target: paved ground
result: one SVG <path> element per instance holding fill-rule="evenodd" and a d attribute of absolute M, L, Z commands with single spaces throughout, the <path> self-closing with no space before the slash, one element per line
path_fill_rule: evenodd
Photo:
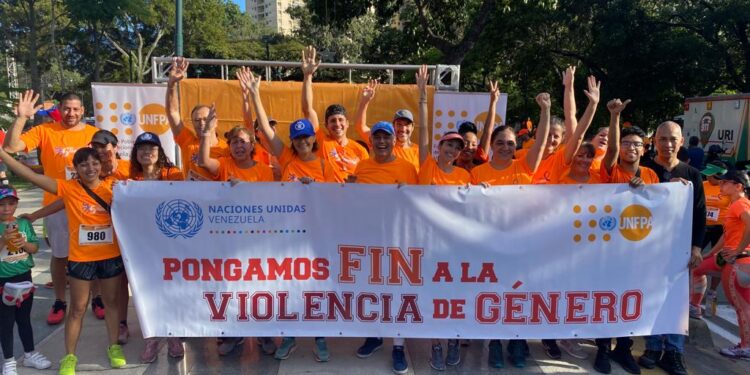
<path fill-rule="evenodd" d="M 138 358 L 144 346 L 135 312 L 131 305 L 129 322 L 132 338 L 123 348 L 130 363 L 125 369 L 111 370 L 105 357 L 106 337 L 103 321 L 96 320 L 91 313 L 87 314 L 78 350 L 79 360 L 78 372 L 89 374 L 110 374 L 115 375 L 138 374 L 324 374 L 391 374 L 389 341 L 384 348 L 368 359 L 359 359 L 353 354 L 363 339 L 328 339 L 331 361 L 327 363 L 318 363 L 313 359 L 312 350 L 313 338 L 298 338 L 298 349 L 288 360 L 278 361 L 269 356 L 263 355 L 253 338 L 247 338 L 246 343 L 228 356 L 220 357 L 217 352 L 215 338 L 185 339 L 186 356 L 183 360 L 168 359 L 164 342 L 158 360 L 151 364 L 138 364 Z M 531 356 L 526 369 L 490 369 L 487 365 L 487 341 L 475 340 L 462 349 L 462 363 L 443 372 L 433 371 L 427 363 L 430 347 L 429 340 L 407 340 L 407 352 L 411 374 L 501 374 L 573 374 L 596 373 L 591 366 L 596 347 L 587 347 L 591 359 L 579 360 L 566 356 L 557 361 L 547 359 L 539 341 L 530 342 Z M 691 339 L 686 348 L 686 358 L 691 374 L 750 375 L 750 361 L 733 361 L 717 355 L 717 349 L 738 342 L 736 319 L 730 307 L 721 305 L 718 316 L 701 321 L 691 321 Z M 46 315 L 53 299 L 52 291 L 43 286 L 49 279 L 49 247 L 42 242 L 42 248 L 35 258 L 34 281 L 38 286 L 32 311 L 37 349 L 46 355 L 54 364 L 52 369 L 41 371 L 19 368 L 19 374 L 51 374 L 56 372 L 57 362 L 64 355 L 62 325 L 51 327 L 46 324 Z M 41 203 L 41 191 L 34 189 L 20 192 L 21 202 L 19 213 L 35 210 Z M 643 340 L 636 338 L 634 352 L 639 355 L 643 349 Z M 613 363 L 613 374 L 626 374 L 617 364 Z M 15 353 L 17 357 L 23 353 L 20 344 L 16 338 Z M 665 374 L 660 370 L 644 370 L 643 374 Z M 37 234 L 42 234 L 41 223 L 36 223 Z"/>

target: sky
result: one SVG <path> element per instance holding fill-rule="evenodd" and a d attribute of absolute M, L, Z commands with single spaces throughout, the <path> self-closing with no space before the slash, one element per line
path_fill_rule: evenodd
<path fill-rule="evenodd" d="M 245 12 L 245 0 L 232 0 L 233 3 L 237 4 L 240 8 L 242 12 Z"/>

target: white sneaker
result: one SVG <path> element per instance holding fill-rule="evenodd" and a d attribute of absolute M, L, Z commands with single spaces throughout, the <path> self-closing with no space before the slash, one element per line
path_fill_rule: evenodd
<path fill-rule="evenodd" d="M 28 367 L 33 367 L 37 369 L 46 369 L 51 367 L 52 363 L 43 355 L 37 351 L 33 351 L 35 352 L 24 353 L 23 366 Z"/>
<path fill-rule="evenodd" d="M 16 368 L 17 364 L 15 359 L 14 358 L 10 358 L 10 359 L 5 360 L 3 366 L 2 375 L 17 375 L 17 370 Z"/>
<path fill-rule="evenodd" d="M 572 357 L 580 359 L 584 359 L 588 358 L 588 353 L 585 352 L 581 346 L 579 340 L 575 339 L 568 339 L 564 340 L 559 340 L 559 347 Z"/>
<path fill-rule="evenodd" d="M 742 359 L 750 359 L 750 348 L 741 348 L 738 343 L 737 346 L 726 348 L 720 350 L 720 354 L 731 358 Z"/>

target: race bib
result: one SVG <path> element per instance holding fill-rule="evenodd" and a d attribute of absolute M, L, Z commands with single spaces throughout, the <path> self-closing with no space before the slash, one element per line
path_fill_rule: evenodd
<path fill-rule="evenodd" d="M 101 225 L 97 226 L 85 225 L 80 225 L 79 230 L 79 245 L 85 246 L 89 245 L 112 244 L 114 238 L 112 225 Z"/>
<path fill-rule="evenodd" d="M 209 181 L 209 179 L 191 169 L 189 171 L 188 169 L 187 180 L 190 181 Z"/>
<path fill-rule="evenodd" d="M 707 207 L 706 216 L 706 220 L 717 222 L 719 219 L 720 209 L 716 208 Z"/>
<path fill-rule="evenodd" d="M 13 247 L 4 246 L 0 252 L 0 262 L 13 263 L 27 259 L 29 255 L 28 253 L 21 249 L 10 249 Z"/>
<path fill-rule="evenodd" d="M 68 180 L 72 180 L 77 178 L 77 173 L 75 169 L 76 168 L 66 166 L 65 169 L 65 179 Z"/>

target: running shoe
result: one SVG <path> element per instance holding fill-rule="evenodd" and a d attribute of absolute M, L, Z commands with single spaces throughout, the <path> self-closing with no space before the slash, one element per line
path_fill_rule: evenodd
<path fill-rule="evenodd" d="M 110 360 L 111 368 L 118 368 L 122 367 L 126 365 L 126 359 L 122 351 L 122 347 L 116 344 L 110 346 L 107 351 L 108 356 Z"/>
<path fill-rule="evenodd" d="M 119 325 L 118 330 L 118 341 L 117 339 L 118 344 L 122 345 L 127 344 L 129 337 L 129 331 L 128 327 L 126 323 L 121 322 Z"/>
<path fill-rule="evenodd" d="M 405 354 L 403 346 L 398 346 L 394 345 L 392 352 L 392 358 L 393 362 L 392 365 L 392 369 L 395 374 L 404 374 L 408 372 L 408 363 Z"/>
<path fill-rule="evenodd" d="M 146 338 L 145 341 L 145 346 L 143 351 L 140 357 L 142 363 L 151 363 L 155 361 L 158 355 L 159 350 L 160 338 Z"/>
<path fill-rule="evenodd" d="M 273 340 L 269 337 L 261 337 L 257 338 L 257 343 L 261 348 L 264 354 L 268 355 L 272 355 L 274 354 L 276 350 L 276 346 Z"/>
<path fill-rule="evenodd" d="M 665 351 L 661 359 L 658 364 L 661 368 L 671 375 L 688 375 L 688 373 L 684 361 L 683 355 L 675 351 Z"/>
<path fill-rule="evenodd" d="M 693 319 L 701 319 L 702 317 L 702 310 L 700 306 L 696 306 L 691 304 L 689 306 L 689 317 Z"/>
<path fill-rule="evenodd" d="M 357 357 L 361 358 L 365 358 L 370 357 L 373 353 L 382 348 L 383 344 L 383 338 L 378 338 L 368 337 L 365 341 L 363 345 L 359 347 L 356 353 Z"/>
<path fill-rule="evenodd" d="M 180 358 L 184 356 L 184 348 L 182 342 L 179 338 L 173 337 L 169 337 L 171 338 L 167 338 L 168 355 L 173 358 Z"/>
<path fill-rule="evenodd" d="M 631 374 L 641 374 L 641 370 L 636 361 L 632 355 L 630 349 L 622 349 L 618 347 L 614 347 L 616 348 L 610 352 L 610 358 L 617 363 L 627 372 Z"/>
<path fill-rule="evenodd" d="M 598 372 L 604 374 L 611 374 L 611 364 L 609 356 L 608 350 L 604 349 L 598 349 L 594 363 L 594 369 Z"/>
<path fill-rule="evenodd" d="M 296 341 L 294 337 L 284 337 L 281 344 L 274 354 L 274 358 L 280 360 L 284 360 L 288 358 L 296 349 Z"/>
<path fill-rule="evenodd" d="M 60 375 L 75 375 L 75 373 L 77 362 L 77 357 L 72 354 L 67 354 L 61 359 L 60 363 L 60 367 L 58 373 Z"/>
<path fill-rule="evenodd" d="M 461 358 L 460 357 L 460 349 L 459 340 L 455 340 L 451 339 L 453 340 L 448 340 L 448 348 L 445 362 L 447 366 L 457 366 L 460 362 Z"/>
<path fill-rule="evenodd" d="M 488 365 L 493 368 L 504 368 L 504 359 L 502 351 L 502 344 L 500 340 L 490 340 L 488 348 L 489 349 L 488 360 Z"/>
<path fill-rule="evenodd" d="M 720 350 L 720 354 L 731 358 L 740 359 L 750 359 L 750 348 L 741 348 L 738 343 L 736 346 L 722 349 Z"/>
<path fill-rule="evenodd" d="M 429 366 L 436 370 L 442 371 L 446 370 L 446 365 L 444 360 L 443 355 L 442 345 L 438 343 L 439 344 L 432 345 L 431 354 L 429 361 Z"/>
<path fill-rule="evenodd" d="M 525 340 L 510 340 L 508 344 L 508 351 L 510 360 L 514 367 L 519 368 L 524 368 L 526 365 L 525 344 Z"/>
<path fill-rule="evenodd" d="M 572 357 L 579 359 L 584 359 L 588 358 L 588 353 L 586 353 L 581 345 L 579 340 L 573 339 L 566 339 L 564 340 L 560 340 L 559 347 L 569 355 Z"/>
<path fill-rule="evenodd" d="M 67 306 L 66 302 L 59 300 L 55 300 L 55 301 L 47 317 L 47 323 L 50 325 L 55 325 L 59 324 L 64 320 Z"/>
<path fill-rule="evenodd" d="M 326 362 L 329 360 L 330 356 L 325 338 L 319 337 L 315 339 L 315 345 L 313 350 L 314 356 L 316 361 L 321 362 Z"/>
<path fill-rule="evenodd" d="M 561 358 L 561 353 L 560 349 L 557 344 L 556 340 L 544 339 L 546 340 L 542 340 L 543 347 L 547 356 L 551 359 L 557 360 Z"/>
<path fill-rule="evenodd" d="M 5 360 L 4 361 L 2 369 L 2 375 L 17 375 L 17 363 L 15 359 L 14 358 L 10 358 Z"/>
<path fill-rule="evenodd" d="M 654 369 L 657 365 L 663 355 L 661 351 L 645 350 L 642 356 L 639 358 L 638 363 L 641 366 L 647 369 Z"/>
<path fill-rule="evenodd" d="M 218 347 L 218 355 L 224 356 L 228 355 L 233 351 L 234 351 L 236 347 L 242 345 L 244 342 L 244 338 L 224 338 L 222 342 Z"/>
<path fill-rule="evenodd" d="M 92 311 L 96 318 L 102 321 L 105 317 L 105 308 L 101 298 L 102 297 L 98 295 L 91 299 L 91 305 Z"/>

